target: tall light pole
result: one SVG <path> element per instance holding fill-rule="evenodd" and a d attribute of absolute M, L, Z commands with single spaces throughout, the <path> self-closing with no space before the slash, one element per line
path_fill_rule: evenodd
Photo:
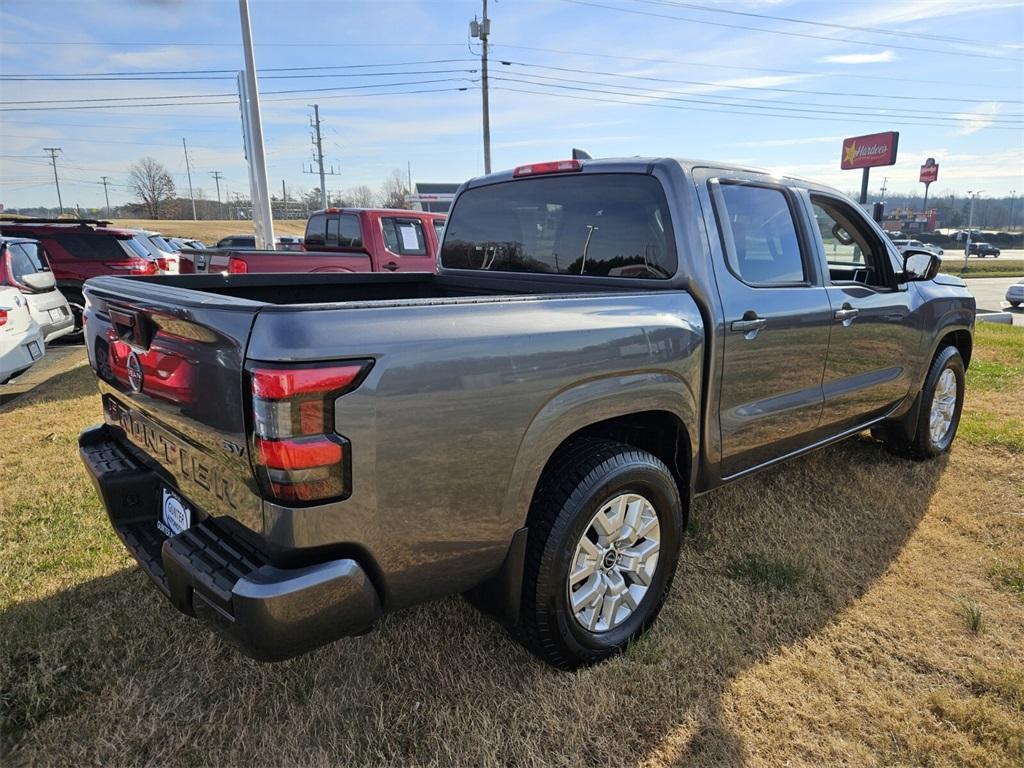
<path fill-rule="evenodd" d="M 491 173 L 491 159 L 489 113 L 488 57 L 488 42 L 490 21 L 487 15 L 487 0 L 483 0 L 482 15 L 482 20 L 478 21 L 475 17 L 470 24 L 470 36 L 481 40 L 481 78 L 484 167 L 485 173 Z"/>
<path fill-rule="evenodd" d="M 189 157 L 188 154 L 185 136 L 182 140 L 185 158 L 187 175 L 193 220 L 197 220 L 195 201 L 192 185 Z"/>
<path fill-rule="evenodd" d="M 246 100 L 242 107 L 248 111 L 251 153 L 249 160 L 252 184 L 252 216 L 254 224 L 256 244 L 261 249 L 273 249 L 274 243 L 273 222 L 267 176 L 259 97 L 248 0 L 239 0 L 240 17 L 245 63 Z"/>
<path fill-rule="evenodd" d="M 1013 218 L 1015 198 L 1016 191 L 1012 189 L 1010 191 L 1010 206 L 1008 220 L 1008 231 L 1012 232 L 1013 226 Z"/>
<path fill-rule="evenodd" d="M 49 153 L 53 168 L 55 183 L 60 213 L 63 216 L 64 211 L 62 202 L 57 169 L 56 162 L 56 154 L 62 151 L 62 149 L 58 147 L 44 147 L 44 151 Z"/>

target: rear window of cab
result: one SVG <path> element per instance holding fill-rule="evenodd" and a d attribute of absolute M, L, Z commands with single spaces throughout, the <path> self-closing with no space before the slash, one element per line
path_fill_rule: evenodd
<path fill-rule="evenodd" d="M 677 257 L 666 198 L 658 180 L 646 174 L 575 174 L 514 180 L 465 190 L 458 198 L 449 216 L 440 261 L 446 268 L 627 278 L 670 278 L 676 273 Z"/>

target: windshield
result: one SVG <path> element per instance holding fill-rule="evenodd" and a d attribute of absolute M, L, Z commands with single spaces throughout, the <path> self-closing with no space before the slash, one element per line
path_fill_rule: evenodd
<path fill-rule="evenodd" d="M 518 272 L 549 273 L 628 278 L 669 278 L 676 272 L 677 258 L 665 196 L 657 179 L 643 174 L 576 174 L 523 179 L 469 189 L 459 196 L 449 217 L 440 261 L 448 268 Z"/>
<path fill-rule="evenodd" d="M 156 248 L 167 253 L 172 253 L 176 250 L 168 244 L 160 235 L 149 235 L 148 238 Z"/>

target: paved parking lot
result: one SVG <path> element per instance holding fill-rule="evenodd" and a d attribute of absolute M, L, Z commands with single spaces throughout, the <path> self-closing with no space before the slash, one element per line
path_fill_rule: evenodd
<path fill-rule="evenodd" d="M 54 377 L 72 369 L 86 360 L 85 346 L 81 344 L 57 344 L 47 346 L 45 357 L 27 371 L 6 384 L 0 385 L 0 407 Z"/>
<path fill-rule="evenodd" d="M 1024 307 L 1013 309 L 1005 299 L 1007 288 L 1012 284 L 1017 282 L 1021 278 L 1009 277 L 1001 278 L 972 278 L 966 281 L 969 289 L 976 298 L 979 310 L 1002 311 L 1009 311 L 1014 315 L 1013 324 L 1024 326 Z"/>

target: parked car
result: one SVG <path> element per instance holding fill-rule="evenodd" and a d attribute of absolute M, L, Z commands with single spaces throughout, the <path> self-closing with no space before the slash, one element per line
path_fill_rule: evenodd
<path fill-rule="evenodd" d="M 207 246 L 199 240 L 187 238 L 174 237 L 172 238 L 165 238 L 166 241 L 179 252 L 183 250 L 189 249 L 193 250 L 198 249 L 207 249 Z"/>
<path fill-rule="evenodd" d="M 969 255 L 977 255 L 980 259 L 990 255 L 998 258 L 1001 252 L 999 249 L 987 242 L 971 242 L 968 249 Z"/>
<path fill-rule="evenodd" d="M 18 289 L 27 301 L 30 313 L 41 330 L 45 343 L 49 343 L 74 332 L 74 319 L 69 303 L 56 287 L 56 281 L 38 241 L 22 238 L 11 238 L 0 235 L 0 285 Z"/>
<path fill-rule="evenodd" d="M 41 328 L 32 317 L 27 300 L 18 288 L 0 284 L 0 386 L 15 376 L 25 371 L 45 356 L 45 344 Z"/>
<path fill-rule="evenodd" d="M 155 260 L 134 250 L 128 243 L 134 236 L 133 231 L 109 228 L 109 222 L 84 219 L 64 219 L 26 218 L 0 215 L 0 234 L 36 239 L 44 249 L 58 288 L 67 299 L 74 314 L 76 333 L 81 331 L 81 319 L 84 306 L 82 287 L 86 279 L 96 276 L 117 274 L 154 275 L 160 270 Z"/>
<path fill-rule="evenodd" d="M 303 238 L 296 236 L 280 236 L 276 238 L 276 250 L 300 251 L 303 250 Z"/>
<path fill-rule="evenodd" d="M 414 211 L 383 209 L 348 209 L 332 208 L 313 213 L 308 220 L 303 250 L 297 253 L 229 247 L 182 255 L 182 273 L 227 272 L 231 274 L 252 273 L 319 272 L 431 271 L 435 268 L 439 234 L 444 224 L 444 215 Z"/>
<path fill-rule="evenodd" d="M 214 623 L 254 657 L 277 660 L 370 628 L 385 612 L 459 592 L 504 620 L 536 655 L 561 668 L 593 663 L 622 650 L 652 623 L 669 592 L 692 499 L 723 484 L 870 428 L 887 449 L 923 460 L 947 451 L 957 432 L 973 338 L 975 302 L 961 279 L 938 274 L 939 258 L 920 250 L 900 255 L 856 202 L 829 187 L 738 167 L 653 158 L 543 162 L 465 182 L 453 200 L 436 271 L 413 274 L 204 275 L 90 280 L 87 349 L 100 381 L 105 423 L 81 434 L 80 453 L 124 545 L 178 610 Z M 111 354 L 125 360 L 123 377 L 105 369 Z"/>
<path fill-rule="evenodd" d="M 901 254 L 907 249 L 924 250 L 931 252 L 939 256 L 944 256 L 944 250 L 940 247 L 931 244 L 927 244 L 917 240 L 903 239 L 898 239 L 892 241 Z"/>
<path fill-rule="evenodd" d="M 168 243 L 159 232 L 140 229 L 131 229 L 137 236 L 136 241 L 140 243 L 157 262 L 160 273 L 175 274 L 179 273 L 179 261 L 178 250 Z"/>
<path fill-rule="evenodd" d="M 1022 279 L 1008 287 L 1005 297 L 1006 301 L 1010 303 L 1012 307 L 1017 308 L 1021 306 L 1024 301 L 1024 279 Z"/>

